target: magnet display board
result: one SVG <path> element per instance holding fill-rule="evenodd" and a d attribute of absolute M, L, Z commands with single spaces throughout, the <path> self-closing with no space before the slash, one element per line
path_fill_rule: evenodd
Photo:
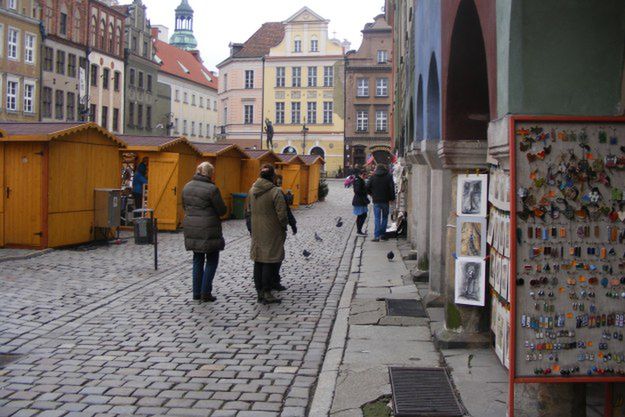
<path fill-rule="evenodd" d="M 625 381 L 625 222 L 625 118 L 512 117 L 510 122 L 511 212 L 510 232 L 511 238 L 511 337 L 510 350 L 511 365 L 510 384 L 518 382 L 604 382 Z"/>

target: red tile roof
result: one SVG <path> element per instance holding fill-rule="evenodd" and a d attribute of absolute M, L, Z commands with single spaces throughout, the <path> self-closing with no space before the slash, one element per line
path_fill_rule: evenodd
<path fill-rule="evenodd" d="M 42 122 L 33 123 L 11 122 L 0 122 L 0 141 L 29 141 L 35 139 L 39 141 L 49 141 L 73 133 L 88 129 L 92 129 L 96 130 L 116 143 L 123 148 L 127 144 L 117 136 L 93 122 L 78 122 L 70 123 Z"/>
<path fill-rule="evenodd" d="M 307 165 L 311 165 L 317 162 L 318 159 L 320 159 L 322 163 L 322 164 L 326 162 L 318 155 L 300 155 L 300 157 Z"/>
<path fill-rule="evenodd" d="M 269 53 L 270 48 L 277 46 L 282 40 L 284 36 L 284 24 L 280 22 L 269 22 L 263 24 L 243 45 L 242 49 L 233 55 L 236 58 L 262 57 Z"/>
<path fill-rule="evenodd" d="M 238 153 L 243 159 L 247 159 L 248 155 L 238 146 L 234 144 L 228 143 L 209 143 L 193 142 L 193 144 L 203 155 L 207 156 L 207 154 L 214 155 L 218 155 L 230 151 L 234 151 Z"/>
<path fill-rule="evenodd" d="M 152 136 L 119 135 L 119 138 L 125 142 L 129 148 L 138 147 L 155 148 L 155 150 L 163 151 L 163 150 L 178 143 L 183 143 L 192 148 L 195 152 L 200 153 L 198 148 L 184 137 Z"/>
<path fill-rule="evenodd" d="M 243 150 L 248 154 L 250 158 L 255 159 L 260 159 L 266 157 L 270 157 L 276 162 L 277 162 L 281 161 L 280 157 L 276 154 L 268 149 L 256 150 L 248 149 Z"/>
<path fill-rule="evenodd" d="M 0 122 L 0 128 L 9 135 L 45 135 L 73 128 L 82 124 L 81 122 L 71 123 L 21 123 L 17 122 L 13 123 L 9 122 L 10 123 Z"/>
<path fill-rule="evenodd" d="M 277 154 L 278 157 L 285 163 L 289 163 L 294 162 L 295 159 L 298 159 L 300 163 L 305 163 L 302 158 L 302 156 L 295 154 Z"/>
<path fill-rule="evenodd" d="M 196 83 L 207 87 L 216 90 L 218 89 L 218 76 L 214 73 L 206 68 L 192 53 L 178 48 L 154 38 L 155 55 L 161 60 L 160 70 L 164 72 Z M 207 80 L 207 75 L 212 80 Z"/>

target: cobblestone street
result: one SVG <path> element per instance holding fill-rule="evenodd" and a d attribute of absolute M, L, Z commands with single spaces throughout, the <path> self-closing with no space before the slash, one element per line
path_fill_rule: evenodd
<path fill-rule="evenodd" d="M 159 241 L 159 271 L 153 271 L 152 246 L 135 246 L 130 238 L 125 244 L 54 251 L 35 258 L 0 263 L 0 354 L 0 416 L 109 416 L 132 415 L 225 416 L 304 416 L 314 388 L 353 251 L 351 204 L 352 191 L 343 191 L 342 183 L 330 181 L 330 194 L 326 202 L 296 210 L 299 234 L 287 238 L 287 256 L 282 270 L 283 282 L 289 289 L 281 294 L 283 304 L 267 306 L 257 304 L 251 276 L 252 263 L 249 259 L 249 239 L 243 220 L 223 223 L 227 246 L 221 256 L 214 293 L 219 299 L 214 303 L 199 303 L 191 300 L 191 255 L 184 250 L 182 233 L 161 234 Z M 337 229 L 334 219 L 340 215 L 346 220 L 345 225 Z M 312 251 L 311 259 L 306 262 L 301 255 L 303 248 Z M 315 230 L 323 239 L 322 243 L 314 239 Z"/>

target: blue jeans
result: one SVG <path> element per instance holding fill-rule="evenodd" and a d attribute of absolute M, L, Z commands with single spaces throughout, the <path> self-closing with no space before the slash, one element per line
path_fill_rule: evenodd
<path fill-rule="evenodd" d="M 193 296 L 197 298 L 203 295 L 212 295 L 212 284 L 219 262 L 219 251 L 215 252 L 206 254 L 198 252 L 194 252 L 193 257 Z"/>
<path fill-rule="evenodd" d="M 374 203 L 373 207 L 374 215 L 374 238 L 378 239 L 384 236 L 387 228 L 389 211 L 389 203 Z"/>

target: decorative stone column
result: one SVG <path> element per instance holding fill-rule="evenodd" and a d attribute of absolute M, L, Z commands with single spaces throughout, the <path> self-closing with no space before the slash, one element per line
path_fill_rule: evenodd
<path fill-rule="evenodd" d="M 456 201 L 457 179 L 459 174 L 472 173 L 477 169 L 487 169 L 487 142 L 483 140 L 458 140 L 456 141 L 441 141 L 438 146 L 438 154 L 443 168 L 450 173 L 448 190 L 444 190 L 449 196 L 447 204 L 439 206 L 439 210 L 445 217 L 445 279 L 444 283 L 445 305 L 445 325 L 435 336 L 437 344 L 442 348 L 487 347 L 490 343 L 490 336 L 488 330 L 488 310 L 487 306 L 481 307 L 460 305 L 454 304 L 455 282 L 456 224 Z"/>
<path fill-rule="evenodd" d="M 421 141 L 414 141 L 406 155 L 407 168 L 409 169 L 409 175 L 410 199 L 408 203 L 409 227 L 409 240 L 416 250 L 418 257 L 418 265 L 423 267 L 429 264 L 430 209 L 430 170 L 424 157 L 421 151 Z"/>
<path fill-rule="evenodd" d="M 443 306 L 444 300 L 445 260 L 446 242 L 446 230 L 447 216 L 442 209 L 451 205 L 451 171 L 444 168 L 438 156 L 438 140 L 421 140 L 421 154 L 425 160 L 430 171 L 429 228 L 429 243 L 428 250 L 429 272 L 429 291 L 423 302 L 428 306 Z"/>

